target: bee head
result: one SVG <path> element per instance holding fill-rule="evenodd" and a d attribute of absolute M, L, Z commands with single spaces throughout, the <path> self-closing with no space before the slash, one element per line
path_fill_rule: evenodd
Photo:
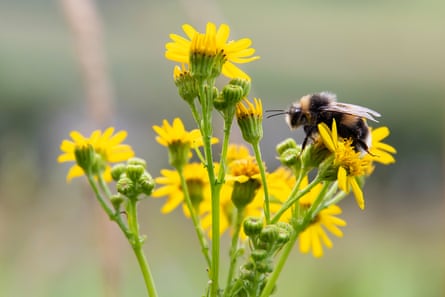
<path fill-rule="evenodd" d="M 292 104 L 287 113 L 286 117 L 286 121 L 290 128 L 293 129 L 298 128 L 299 126 L 308 124 L 308 121 L 305 113 L 302 111 L 300 103 L 296 103 Z"/>

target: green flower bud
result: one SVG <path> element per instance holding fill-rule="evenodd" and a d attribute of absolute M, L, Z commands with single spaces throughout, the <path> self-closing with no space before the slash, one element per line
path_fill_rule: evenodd
<path fill-rule="evenodd" d="M 116 185 L 117 189 L 118 192 L 125 196 L 130 197 L 134 196 L 135 192 L 134 190 L 135 190 L 134 184 L 132 180 L 124 175 L 122 175 L 120 179 L 118 181 Z"/>
<path fill-rule="evenodd" d="M 139 179 L 145 171 L 145 169 L 142 165 L 138 165 L 131 164 L 127 165 L 126 172 L 127 177 L 131 179 L 133 181 L 138 181 Z"/>
<path fill-rule="evenodd" d="M 147 166 L 147 165 L 145 160 L 141 158 L 135 157 L 131 158 L 127 161 L 128 166 L 129 165 L 139 165 L 143 167 L 145 170 Z"/>
<path fill-rule="evenodd" d="M 278 234 L 277 241 L 278 244 L 283 245 L 289 241 L 290 237 L 290 233 L 283 229 L 281 229 Z"/>
<path fill-rule="evenodd" d="M 243 91 L 242 87 L 235 85 L 234 85 L 229 84 L 225 86 L 224 87 L 222 91 L 222 96 L 229 106 L 230 105 L 234 105 L 240 101 L 243 97 Z"/>
<path fill-rule="evenodd" d="M 148 196 L 151 195 L 152 192 L 154 188 L 155 184 L 154 180 L 149 173 L 145 172 L 143 173 L 138 181 L 138 183 L 141 189 L 142 193 L 143 193 Z"/>
<path fill-rule="evenodd" d="M 295 231 L 294 230 L 291 224 L 284 222 L 277 222 L 276 225 L 279 229 L 284 231 L 290 234 L 291 234 Z"/>
<path fill-rule="evenodd" d="M 252 251 L 251 255 L 253 260 L 256 262 L 266 259 L 268 255 L 268 252 L 266 250 L 260 249 L 256 249 Z"/>
<path fill-rule="evenodd" d="M 280 154 L 278 158 L 281 163 L 285 166 L 289 168 L 293 168 L 298 169 L 301 167 L 301 161 L 300 157 L 301 149 L 297 148 L 289 148 Z"/>
<path fill-rule="evenodd" d="M 250 237 L 258 235 L 261 231 L 264 223 L 262 218 L 247 217 L 244 221 L 243 224 L 244 233 L 248 236 Z"/>
<path fill-rule="evenodd" d="M 243 96 L 241 97 L 247 97 L 250 91 L 251 87 L 251 82 L 248 80 L 241 78 L 233 78 L 229 83 L 230 85 L 234 85 L 239 86 L 243 89 Z"/>
<path fill-rule="evenodd" d="M 298 146 L 297 145 L 294 139 L 290 138 L 288 138 L 286 139 L 278 144 L 277 143 L 276 150 L 278 155 L 282 155 L 283 153 L 289 149 L 297 149 Z"/>
<path fill-rule="evenodd" d="M 258 272 L 263 273 L 269 273 L 273 271 L 273 262 L 267 259 L 266 260 L 256 263 L 256 268 Z"/>
<path fill-rule="evenodd" d="M 268 243 L 272 243 L 273 245 L 277 239 L 279 233 L 279 229 L 274 225 L 266 225 L 262 230 L 260 234 L 260 240 L 263 242 Z"/>
<path fill-rule="evenodd" d="M 116 194 L 110 197 L 110 202 L 111 200 L 112 205 L 116 212 L 119 212 L 121 208 L 121 206 L 124 201 L 124 197 L 118 194 Z"/>
<path fill-rule="evenodd" d="M 111 175 L 114 181 L 118 181 L 122 174 L 125 173 L 126 169 L 126 165 L 125 165 L 121 163 L 113 166 L 111 170 Z"/>

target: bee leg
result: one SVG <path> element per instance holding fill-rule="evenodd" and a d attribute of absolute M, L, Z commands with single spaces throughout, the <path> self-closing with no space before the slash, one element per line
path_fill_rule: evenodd
<path fill-rule="evenodd" d="M 307 144 L 309 137 L 309 135 L 307 134 L 304 139 L 302 145 L 301 152 L 300 154 L 303 152 Z"/>
<path fill-rule="evenodd" d="M 370 152 L 369 149 L 368 145 L 363 141 L 359 139 L 357 139 L 356 144 L 356 146 L 364 151 L 365 151 L 370 155 L 374 157 L 376 156 L 376 155 Z"/>

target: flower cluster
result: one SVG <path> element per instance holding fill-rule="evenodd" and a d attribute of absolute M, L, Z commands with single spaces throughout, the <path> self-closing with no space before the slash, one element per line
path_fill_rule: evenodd
<path fill-rule="evenodd" d="M 209 273 L 206 296 L 270 296 L 274 289 L 276 280 L 293 246 L 298 242 L 300 251 L 318 258 L 324 254 L 324 248 L 330 248 L 334 245 L 329 235 L 342 237 L 346 222 L 338 216 L 343 212 L 338 204 L 351 190 L 360 209 L 365 209 L 363 189 L 364 182 L 374 171 L 376 163 L 387 165 L 395 162 L 395 148 L 382 142 L 390 133 L 387 127 L 371 129 L 372 142 L 366 152 L 358 151 L 353 139 L 340 137 L 335 120 L 329 126 L 322 122 L 316 126 L 310 145 L 299 145 L 292 139 L 285 140 L 276 147 L 281 166 L 273 170 L 268 169 L 262 157 L 260 144 L 263 138 L 263 104 L 260 98 L 248 99 L 251 83 L 250 76 L 235 65 L 252 62 L 259 59 L 247 38 L 229 42 L 230 27 L 224 24 L 218 27 L 209 21 L 203 34 L 188 24 L 181 26 L 186 36 L 170 34 L 171 41 L 166 44 L 165 58 L 180 64 L 173 67 L 173 79 L 180 96 L 188 105 L 196 125 L 195 129 L 187 130 L 181 119 L 163 120 L 162 125 L 153 125 L 157 143 L 167 148 L 170 168 L 162 169 L 154 180 L 146 170 L 146 161 L 135 157 L 132 148 L 122 143 L 126 137 L 126 130 L 115 133 L 112 126 L 104 131 L 95 130 L 88 138 L 76 131 L 70 132 L 71 140 L 62 141 L 59 162 L 76 162 L 67 173 L 67 181 L 85 174 L 99 202 L 110 218 L 118 224 L 134 250 L 144 275 L 149 295 L 156 296 L 153 280 L 141 248 L 146 237 L 140 235 L 136 204 L 144 197 L 167 198 L 160 211 L 166 215 L 181 207 L 185 216 L 192 221 Z M 227 230 L 231 237 L 230 258 L 226 287 L 219 285 L 220 239 Z M 222 117 L 224 124 L 222 137 L 213 137 L 213 117 L 215 113 Z M 243 139 L 249 146 L 231 143 L 232 122 L 237 123 Z M 221 74 L 231 80 L 221 88 L 216 87 L 215 81 Z M 116 181 L 117 194 L 111 194 L 107 182 Z M 128 161 L 118 164 L 111 168 L 111 163 Z M 238 266 L 243 256 L 244 263 Z M 207 239 L 211 239 L 211 249 Z"/>

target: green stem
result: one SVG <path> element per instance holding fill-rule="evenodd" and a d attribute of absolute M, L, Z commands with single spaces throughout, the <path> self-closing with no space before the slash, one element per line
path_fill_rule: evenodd
<path fill-rule="evenodd" d="M 346 197 L 348 195 L 345 192 L 341 191 L 337 193 L 331 200 L 327 201 L 325 205 L 326 207 L 331 205 L 336 204 Z"/>
<path fill-rule="evenodd" d="M 259 142 L 255 142 L 257 143 L 252 144 L 257 163 L 259 167 L 263 187 L 264 195 L 265 208 L 264 209 L 266 224 L 270 224 L 270 205 L 268 187 L 267 183 L 265 167 L 263 162 L 262 159 L 260 147 Z"/>
<path fill-rule="evenodd" d="M 199 128 L 202 132 L 201 125 L 201 118 L 199 113 L 196 108 L 196 106 L 193 101 L 192 103 L 189 104 L 189 105 L 191 109 L 193 117 Z"/>
<path fill-rule="evenodd" d="M 136 256 L 138 263 L 143 274 L 143 277 L 146 285 L 148 296 L 153 297 L 158 297 L 149 267 L 142 249 L 142 243 L 140 240 L 138 221 L 137 216 L 136 202 L 130 199 L 127 206 L 128 226 L 124 223 L 120 214 L 116 212 L 113 208 L 109 206 L 105 199 L 100 192 L 94 178 L 91 173 L 86 173 L 87 178 L 99 203 L 111 220 L 116 222 L 126 237 L 132 248 Z M 111 193 L 102 176 L 98 175 L 98 179 L 100 188 L 108 197 L 111 197 Z"/>
<path fill-rule="evenodd" d="M 234 112 L 231 116 L 230 114 L 225 118 L 224 125 L 224 133 L 222 147 L 221 153 L 220 164 L 218 175 L 218 185 L 220 186 L 224 183 L 225 175 L 227 168 L 227 155 L 232 124 L 233 122 Z"/>
<path fill-rule="evenodd" d="M 184 194 L 184 199 L 189 210 L 195 230 L 200 244 L 202 253 L 207 263 L 208 267 L 211 267 L 211 260 L 208 253 L 208 245 L 204 235 L 204 233 L 201 227 L 200 222 L 192 203 L 191 200 L 187 185 L 186 180 L 184 176 L 182 168 L 181 167 L 178 171 L 180 178 L 181 188 Z"/>
<path fill-rule="evenodd" d="M 271 293 L 274 288 L 280 274 L 291 252 L 300 232 L 300 230 L 295 230 L 292 234 L 288 242 L 283 249 L 282 253 L 272 273 L 270 274 L 269 279 L 261 293 L 260 297 L 269 297 Z"/>
<path fill-rule="evenodd" d="M 151 271 L 145 256 L 142 248 L 143 240 L 139 232 L 139 228 L 137 208 L 137 197 L 129 197 L 127 208 L 128 223 L 132 234 L 132 239 L 129 241 L 132 247 L 139 264 L 146 286 L 147 291 L 149 297 L 158 297 Z"/>
<path fill-rule="evenodd" d="M 211 188 L 212 206 L 212 265 L 210 270 L 211 282 L 210 284 L 211 288 L 211 297 L 218 297 L 219 283 L 219 272 L 220 250 L 220 236 L 219 232 L 220 226 L 220 203 L 219 190 L 220 188 L 217 184 L 213 163 L 213 157 L 211 145 L 211 138 L 213 134 L 212 123 L 212 115 L 213 99 L 212 88 L 214 84 L 214 79 L 210 79 L 207 84 L 203 81 L 201 81 L 199 91 L 202 108 L 202 119 L 201 132 L 202 132 L 207 169 Z"/>
<path fill-rule="evenodd" d="M 139 264 L 141 271 L 143 275 L 146 286 L 147 292 L 148 292 L 148 296 L 153 297 L 157 297 L 158 295 L 155 286 L 151 271 L 143 251 L 141 246 L 140 245 L 136 247 L 133 246 L 133 250 L 135 254 Z"/>
<path fill-rule="evenodd" d="M 100 192 L 98 188 L 94 178 L 91 173 L 86 173 L 86 175 L 89 183 L 99 203 L 106 213 L 108 215 L 109 219 L 116 222 L 128 240 L 129 239 L 131 238 L 131 233 L 127 226 L 125 224 L 120 214 L 115 212 L 113 208 L 109 206 L 105 199 Z M 107 186 L 105 186 L 107 194 L 108 196 L 109 190 Z M 99 177 L 99 181 L 103 180 L 103 179 L 100 175 Z M 102 189 L 103 185 L 101 185 Z"/>
<path fill-rule="evenodd" d="M 230 292 L 231 284 L 235 270 L 239 254 L 238 252 L 239 234 L 240 236 L 241 227 L 244 216 L 244 209 L 238 209 L 237 208 L 236 213 L 235 223 L 233 224 L 234 228 L 234 232 L 232 236 L 232 239 L 230 251 L 230 264 L 228 273 L 227 278 L 226 289 L 224 295 L 223 294 L 224 297 L 229 296 L 228 293 Z"/>
<path fill-rule="evenodd" d="M 317 175 L 311 183 L 307 185 L 304 189 L 300 190 L 299 189 L 298 190 L 299 186 L 297 183 L 294 187 L 290 195 L 288 200 L 284 203 L 280 209 L 271 220 L 271 223 L 276 223 L 284 212 L 288 209 L 297 201 L 303 196 L 309 192 L 313 187 L 323 180 Z"/>
<path fill-rule="evenodd" d="M 312 203 L 310 210 L 306 214 L 304 218 L 302 223 L 298 225 L 292 234 L 290 239 L 288 243 L 286 244 L 274 270 L 270 276 L 268 281 L 261 294 L 260 297 L 268 297 L 271 293 L 280 274 L 292 250 L 299 235 L 312 221 L 319 208 L 323 201 L 326 196 L 326 193 L 331 183 L 325 183 L 313 204 Z M 318 179 L 315 177 L 314 181 Z M 309 187 L 310 185 L 306 186 Z"/>

